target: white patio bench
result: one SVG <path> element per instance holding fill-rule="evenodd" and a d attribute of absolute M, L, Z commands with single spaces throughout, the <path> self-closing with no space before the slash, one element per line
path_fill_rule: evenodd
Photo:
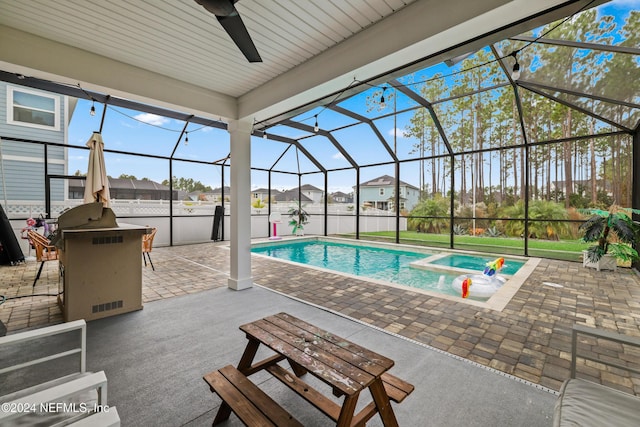
<path fill-rule="evenodd" d="M 86 371 L 86 324 L 83 319 L 72 322 L 19 333 L 0 338 L 0 380 L 0 384 L 7 385 L 9 377 L 13 376 L 13 382 L 18 384 L 17 388 L 1 396 L 0 425 L 24 424 L 53 425 L 66 425 L 119 426 L 120 422 L 117 410 L 107 407 L 107 378 L 103 371 L 93 373 Z M 75 330 L 80 333 L 80 345 L 60 350 L 41 349 L 42 342 L 48 339 L 60 339 L 63 334 L 73 334 Z M 60 375 L 59 365 L 62 358 L 79 357 L 76 371 L 70 374 Z M 21 382 L 30 369 L 39 380 L 41 372 L 46 372 L 47 377 L 23 388 Z M 7 391 L 0 386 L 0 395 Z M 24 351 L 25 347 L 33 351 Z M 39 368 L 40 372 L 32 371 Z"/>
<path fill-rule="evenodd" d="M 640 427 L 640 397 L 580 378 L 576 378 L 576 361 L 577 357 L 637 374 L 640 374 L 640 369 L 611 360 L 604 360 L 584 354 L 578 354 L 577 338 L 579 334 L 591 336 L 599 340 L 606 340 L 634 347 L 640 349 L 640 339 L 612 332 L 599 330 L 581 325 L 574 325 L 572 333 L 572 353 L 570 379 L 565 381 L 560 390 L 560 395 L 555 406 L 553 423 L 554 427 L 575 426 L 587 427 L 594 426 Z"/>

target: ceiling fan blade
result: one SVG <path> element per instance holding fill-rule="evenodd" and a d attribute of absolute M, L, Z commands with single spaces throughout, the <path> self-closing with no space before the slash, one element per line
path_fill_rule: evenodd
<path fill-rule="evenodd" d="M 239 14 L 235 11 L 227 16 L 215 16 L 234 42 L 245 56 L 249 62 L 263 62 Z"/>

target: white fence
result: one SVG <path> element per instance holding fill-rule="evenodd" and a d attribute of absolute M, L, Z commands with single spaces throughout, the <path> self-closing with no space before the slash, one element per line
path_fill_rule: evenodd
<path fill-rule="evenodd" d="M 173 201 L 173 244 L 191 244 L 211 241 L 214 214 L 216 203 L 205 201 Z M 154 240 L 154 246 L 166 246 L 170 244 L 170 205 L 168 200 L 112 200 L 111 206 L 119 222 L 156 227 L 158 232 Z M 27 226 L 23 218 L 36 218 L 41 215 L 46 216 L 45 202 L 20 201 L 10 202 L 4 207 L 13 229 L 21 242 L 26 256 L 28 249 L 27 241 L 21 238 L 21 230 Z M 347 204 L 328 204 L 327 235 L 356 233 L 356 212 Z M 360 213 L 360 232 L 391 231 L 396 229 L 396 219 L 393 212 L 383 211 L 370 208 Z M 268 220 L 268 207 L 258 209 L 247 206 L 251 211 L 251 238 L 261 238 L 268 237 L 272 226 Z M 310 204 L 302 206 L 309 214 L 309 223 L 303 227 L 306 235 L 324 235 L 324 204 Z M 283 223 L 277 225 L 277 234 L 282 236 L 291 235 L 292 227 L 288 225 L 288 211 L 296 203 L 280 203 L 272 205 L 272 212 L 281 212 Z M 66 209 L 82 204 L 82 200 L 69 200 L 65 202 L 52 202 L 52 218 L 56 218 Z M 224 222 L 224 240 L 229 240 L 231 207 L 226 202 Z M 406 218 L 400 217 L 400 231 L 406 230 L 407 223 Z"/>

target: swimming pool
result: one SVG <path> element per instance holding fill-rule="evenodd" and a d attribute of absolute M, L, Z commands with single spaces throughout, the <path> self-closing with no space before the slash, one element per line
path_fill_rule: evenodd
<path fill-rule="evenodd" d="M 441 257 L 435 257 L 431 260 L 427 259 L 426 261 L 428 265 L 449 267 L 459 269 L 468 270 L 476 272 L 482 272 L 486 265 L 486 263 L 495 259 L 495 257 L 487 256 L 475 256 L 463 254 L 447 254 Z M 503 275 L 515 275 L 521 267 L 525 264 L 525 261 L 510 259 L 506 259 L 505 263 L 500 273 Z"/>
<path fill-rule="evenodd" d="M 312 239 L 290 242 L 281 242 L 255 245 L 251 251 L 255 253 L 312 266 L 403 285 L 451 296 L 460 296 L 451 286 L 453 279 L 461 274 L 461 269 L 466 269 L 477 273 L 483 270 L 486 262 L 496 258 L 489 255 L 485 257 L 468 255 L 448 254 L 441 258 L 430 252 L 414 252 L 405 250 Z M 504 265 L 512 264 L 513 275 L 525 262 L 518 261 L 518 266 L 510 260 Z M 411 266 L 424 261 L 418 268 Z M 434 268 L 430 268 L 430 263 L 434 263 Z M 454 258 L 446 259 L 448 255 Z"/>

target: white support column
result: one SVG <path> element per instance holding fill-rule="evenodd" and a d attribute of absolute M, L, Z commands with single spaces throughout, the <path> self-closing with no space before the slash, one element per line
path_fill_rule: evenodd
<path fill-rule="evenodd" d="M 231 186 L 230 203 L 231 208 L 230 227 L 230 276 L 228 280 L 228 287 L 235 290 L 241 290 L 252 287 L 251 266 L 251 213 L 250 204 L 251 188 L 250 155 L 252 122 L 247 120 L 231 120 L 229 123 L 231 160 L 230 165 L 230 182 Z"/>

